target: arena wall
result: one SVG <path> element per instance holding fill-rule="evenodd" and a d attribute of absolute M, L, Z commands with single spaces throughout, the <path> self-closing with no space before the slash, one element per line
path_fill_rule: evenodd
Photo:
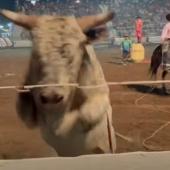
<path fill-rule="evenodd" d="M 170 152 L 159 152 L 151 153 L 141 152 L 137 152 L 135 153 L 131 153 L 108 155 L 99 155 L 85 156 L 70 158 L 63 158 L 59 157 L 47 158 L 32 159 L 14 160 L 0 160 L 0 169 L 3 170 L 10 170 L 14 169 L 19 170 L 45 170 L 49 169 L 50 170 L 57 170 L 55 169 L 62 170 L 109 170 L 169 170 L 170 164 L 169 158 L 170 156 Z"/>
<path fill-rule="evenodd" d="M 25 47 L 23 48 L 27 47 L 31 47 L 32 46 L 32 42 L 28 40 L 20 40 L 16 41 L 13 41 L 14 44 L 14 48 L 20 48 Z"/>

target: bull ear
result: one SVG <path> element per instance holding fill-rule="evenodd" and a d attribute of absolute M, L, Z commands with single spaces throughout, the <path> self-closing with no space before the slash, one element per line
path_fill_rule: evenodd
<path fill-rule="evenodd" d="M 108 12 L 110 13 L 106 13 L 93 16 L 86 16 L 79 18 L 77 18 L 77 21 L 82 30 L 85 32 L 92 28 L 99 26 L 104 24 L 112 19 L 113 19 L 114 15 L 115 15 L 114 12 Z"/>
<path fill-rule="evenodd" d="M 36 26 L 38 17 L 36 16 L 30 16 L 23 14 L 18 13 L 7 10 L 0 10 L 0 14 L 2 15 L 16 24 L 30 30 L 34 27 Z"/>

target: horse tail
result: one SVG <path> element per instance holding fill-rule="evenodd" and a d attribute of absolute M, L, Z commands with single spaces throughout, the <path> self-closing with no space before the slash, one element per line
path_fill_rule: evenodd
<path fill-rule="evenodd" d="M 151 76 L 155 76 L 157 73 L 157 72 L 162 60 L 162 48 L 161 44 L 158 46 L 157 46 L 153 53 L 151 58 L 151 62 L 149 71 L 151 75 Z"/>

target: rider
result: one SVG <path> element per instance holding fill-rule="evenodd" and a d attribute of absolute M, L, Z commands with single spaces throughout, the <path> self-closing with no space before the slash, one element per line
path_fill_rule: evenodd
<path fill-rule="evenodd" d="M 170 13 L 166 15 L 166 18 L 168 22 L 167 22 L 162 31 L 161 37 L 162 51 L 162 62 L 163 68 L 167 69 L 165 68 L 168 66 L 170 66 Z"/>

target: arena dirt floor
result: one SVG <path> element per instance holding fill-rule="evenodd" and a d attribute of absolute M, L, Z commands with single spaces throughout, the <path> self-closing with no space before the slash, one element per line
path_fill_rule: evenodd
<path fill-rule="evenodd" d="M 117 136 L 117 152 L 124 152 L 160 150 L 170 150 L 170 125 L 165 126 L 163 129 L 154 135 L 144 143 L 150 148 L 148 150 L 143 144 L 145 139 L 146 139 L 150 136 L 159 128 L 170 121 L 170 96 L 165 96 L 161 94 L 160 85 L 158 85 L 153 89 L 149 86 L 140 84 L 142 85 L 130 86 L 114 86 L 110 87 L 113 112 L 113 123 L 116 131 L 132 139 L 132 141 L 130 142 L 123 140 Z M 31 130 L 27 129 L 17 116 L 15 106 L 17 92 L 14 90 L 0 90 L 0 105 L 1 103 L 0 112 L 0 158 L 4 159 L 46 157 L 52 155 L 52 152 L 39 135 L 39 129 Z M 148 73 L 149 65 L 149 58 L 154 47 L 146 46 L 146 58 L 144 62 L 138 64 L 130 63 L 127 65 L 120 64 L 120 49 L 116 48 L 97 49 L 97 54 L 101 62 L 107 81 L 120 81 L 151 80 Z M 0 86 L 7 85 L 17 85 L 21 83 L 29 62 L 30 49 L 5 49 L 0 51 Z M 160 78 L 160 69 L 158 78 Z"/>

